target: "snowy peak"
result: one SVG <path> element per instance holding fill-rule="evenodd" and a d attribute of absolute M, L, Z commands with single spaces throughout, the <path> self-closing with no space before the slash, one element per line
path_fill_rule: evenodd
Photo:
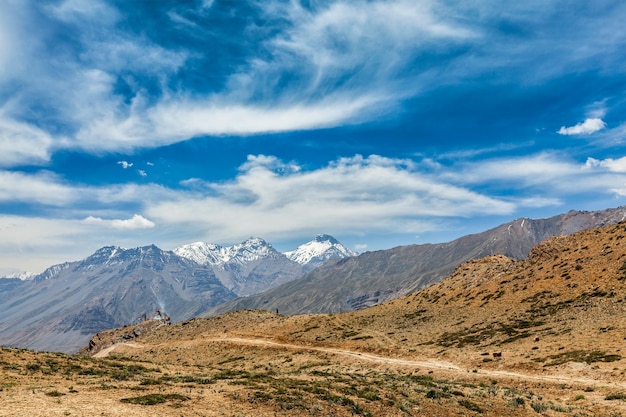
<path fill-rule="evenodd" d="M 335 238 L 329 235 L 325 234 L 318 234 L 313 240 L 313 242 L 325 243 L 329 243 L 332 245 L 339 245 L 343 247 Z"/>
<path fill-rule="evenodd" d="M 332 259 L 338 259 L 358 255 L 344 246 L 333 237 L 325 234 L 319 234 L 311 241 L 300 246 L 295 250 L 282 254 L 277 251 L 266 241 L 258 237 L 252 237 L 239 244 L 231 246 L 223 246 L 201 242 L 197 242 L 180 246 L 174 249 L 175 254 L 203 265 L 220 266 L 237 264 L 244 265 L 262 259 L 274 259 L 286 256 L 290 260 L 304 266 L 309 270 L 319 266 Z"/>
<path fill-rule="evenodd" d="M 10 274 L 6 274 L 0 277 L 3 278 L 14 279 L 18 279 L 22 281 L 30 280 L 34 278 L 37 274 L 31 272 L 21 271 L 19 272 L 12 273 Z"/>
<path fill-rule="evenodd" d="M 280 254 L 271 245 L 261 238 L 252 237 L 238 245 L 235 245 L 230 248 L 231 252 L 231 257 L 229 260 L 233 259 L 239 262 L 251 262 L 261 258 L 274 257 Z"/>
<path fill-rule="evenodd" d="M 358 255 L 353 251 L 348 249 L 331 236 L 323 234 L 319 234 L 311 241 L 299 246 L 296 250 L 284 253 L 289 259 L 302 265 L 306 265 L 310 267 L 318 267 L 332 259 L 339 259 Z"/>
<path fill-rule="evenodd" d="M 194 261 L 200 264 L 207 265 L 221 266 L 227 263 L 236 263 L 243 264 L 265 258 L 277 257 L 281 255 L 271 245 L 261 238 L 256 237 L 252 237 L 241 243 L 232 246 L 224 247 L 219 245 L 202 242 L 197 242 L 181 246 L 174 249 L 174 253 L 180 256 Z"/>
<path fill-rule="evenodd" d="M 183 245 L 174 249 L 174 251 L 177 255 L 191 260 L 202 265 L 220 265 L 226 262 L 228 257 L 227 248 L 222 247 L 219 245 L 202 242 L 194 242 L 194 243 Z"/>

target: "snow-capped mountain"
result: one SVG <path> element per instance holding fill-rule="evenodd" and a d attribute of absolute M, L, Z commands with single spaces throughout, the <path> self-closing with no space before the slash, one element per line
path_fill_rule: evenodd
<path fill-rule="evenodd" d="M 231 246 L 223 246 L 202 242 L 196 242 L 175 248 L 174 252 L 179 256 L 192 260 L 198 264 L 212 267 L 217 277 L 224 286 L 240 296 L 248 296 L 268 289 L 300 277 L 307 271 L 300 265 L 291 261 L 287 257 L 276 250 L 266 241 L 257 237 L 252 237 L 241 243 Z"/>
<path fill-rule="evenodd" d="M 231 246 L 222 246 L 215 244 L 200 242 L 183 245 L 174 249 L 174 253 L 182 257 L 192 260 L 198 264 L 212 266 L 221 283 L 239 296 L 249 296 L 299 278 L 329 260 L 342 258 L 356 255 L 332 237 L 327 235 L 318 235 L 314 240 L 302 245 L 292 252 L 280 253 L 264 240 L 257 237 L 252 237 L 241 243 Z"/>
<path fill-rule="evenodd" d="M 347 248 L 330 235 L 320 234 L 311 241 L 299 246 L 296 250 L 284 253 L 288 259 L 312 269 L 322 265 L 332 259 L 340 259 L 357 255 L 357 253 Z"/>
<path fill-rule="evenodd" d="M 175 321 L 186 319 L 237 296 L 250 296 L 300 278 L 313 268 L 312 263 L 302 264 L 305 259 L 314 260 L 316 256 L 323 257 L 321 248 L 326 240 L 329 248 L 340 244 L 330 237 L 317 238 L 308 245 L 309 251 L 299 248 L 300 252 L 310 254 L 297 257 L 299 262 L 293 261 L 260 238 L 251 238 L 239 244 L 226 247 L 199 242 L 182 246 L 173 251 L 164 251 L 153 245 L 128 249 L 115 246 L 102 247 L 82 260 L 54 265 L 32 279 L 24 280 L 14 278 L 0 279 L 0 334 L 4 344 L 38 349 L 72 351 L 84 345 L 91 334 L 108 328 L 122 326 L 158 309 L 164 311 Z"/>
<path fill-rule="evenodd" d="M 298 264 L 305 266 L 307 270 L 313 269 L 332 259 L 339 259 L 358 255 L 357 253 L 347 248 L 330 235 L 320 234 L 311 241 L 301 245 L 293 251 L 282 253 L 278 252 L 266 241 L 257 237 L 253 237 L 239 244 L 231 246 L 223 246 L 202 242 L 197 242 L 180 246 L 173 250 L 178 255 L 194 261 L 202 265 L 222 266 L 234 263 L 242 265 L 265 258 L 277 259 L 284 255 L 290 260 Z"/>
<path fill-rule="evenodd" d="M 280 253 L 264 240 L 257 237 L 252 237 L 241 243 L 231 246 L 222 246 L 215 244 L 201 242 L 197 242 L 180 246 L 174 249 L 174 253 L 180 256 L 194 261 L 202 265 L 222 266 L 229 263 L 233 263 L 244 264 L 264 258 L 280 256 Z"/>

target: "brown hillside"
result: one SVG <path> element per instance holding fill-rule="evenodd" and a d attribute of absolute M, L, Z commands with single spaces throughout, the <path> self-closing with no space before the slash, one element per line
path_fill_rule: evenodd
<path fill-rule="evenodd" d="M 548 240 L 534 248 L 528 260 L 516 261 L 498 255 L 462 264 L 444 281 L 408 296 L 364 310 L 341 314 L 284 316 L 264 311 L 241 311 L 207 319 L 197 319 L 159 328 L 135 338 L 123 338 L 113 331 L 92 344 L 90 354 L 109 357 L 102 359 L 64 357 L 63 361 L 79 361 L 80 366 L 110 369 L 99 376 L 69 370 L 68 365 L 53 373 L 44 354 L 2 350 L 3 379 L 0 415 L 17 407 L 26 411 L 22 415 L 55 415 L 39 411 L 45 406 L 78 416 L 80 399 L 89 396 L 94 410 L 113 415 L 295 416 L 306 415 L 335 416 L 367 415 L 376 416 L 612 416 L 626 415 L 626 356 L 623 350 L 626 334 L 626 223 Z M 125 398 L 144 398 L 148 394 L 161 395 L 164 403 L 152 406 L 120 402 Z M 117 380 L 111 370 L 139 365 L 124 378 Z M 54 388 L 67 396 L 47 397 L 45 390 Z M 34 384 L 50 387 L 30 390 Z M 74 389 L 80 392 L 69 394 L 70 383 Z"/>

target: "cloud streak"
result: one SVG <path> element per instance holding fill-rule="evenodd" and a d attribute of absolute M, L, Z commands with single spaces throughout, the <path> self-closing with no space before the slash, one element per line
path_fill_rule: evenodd
<path fill-rule="evenodd" d="M 312 233 L 316 230 L 338 227 L 346 232 L 355 233 L 366 223 L 369 230 L 392 232 L 416 232 L 435 227 L 426 219 L 437 217 L 470 216 L 477 213 L 508 214 L 514 210 L 513 204 L 473 192 L 467 189 L 440 182 L 422 173 L 412 161 L 391 159 L 373 155 L 366 158 L 358 155 L 351 158 L 343 158 L 319 170 L 304 172 L 292 164 L 284 164 L 275 158 L 264 156 L 250 156 L 236 180 L 223 184 L 205 184 L 207 194 L 191 194 L 174 201 L 156 203 L 147 212 L 150 216 L 168 224 L 191 223 L 208 234 L 227 239 L 231 236 L 245 236 L 251 233 L 266 236 L 283 235 L 297 231 Z"/>
<path fill-rule="evenodd" d="M 563 126 L 559 129 L 558 133 L 562 135 L 588 135 L 603 129 L 606 127 L 606 123 L 602 119 L 598 118 L 589 118 L 585 120 L 585 121 L 570 127 Z"/>

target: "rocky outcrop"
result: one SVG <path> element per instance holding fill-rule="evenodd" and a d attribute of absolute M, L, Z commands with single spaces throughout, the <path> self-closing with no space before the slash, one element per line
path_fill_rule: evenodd
<path fill-rule="evenodd" d="M 162 326 L 168 325 L 168 321 L 158 319 L 148 320 L 132 325 L 128 325 L 120 328 L 103 331 L 98 333 L 93 336 L 87 345 L 78 351 L 79 355 L 93 356 L 105 349 L 116 344 L 130 342 L 137 338 Z"/>

